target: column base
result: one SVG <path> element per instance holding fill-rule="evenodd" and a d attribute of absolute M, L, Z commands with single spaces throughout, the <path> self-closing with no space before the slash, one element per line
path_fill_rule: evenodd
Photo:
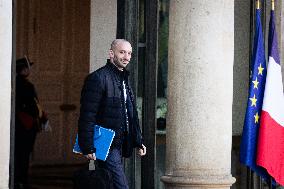
<path fill-rule="evenodd" d="M 235 182 L 235 178 L 230 175 L 218 176 L 207 175 L 197 176 L 192 176 L 188 177 L 182 176 L 167 175 L 161 177 L 161 180 L 164 184 L 166 189 L 206 189 L 210 188 L 219 189 L 230 189 L 231 185 Z"/>

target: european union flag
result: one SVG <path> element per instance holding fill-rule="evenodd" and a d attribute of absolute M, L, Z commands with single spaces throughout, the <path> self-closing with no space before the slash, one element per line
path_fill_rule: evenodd
<path fill-rule="evenodd" d="M 266 179 L 270 178 L 265 169 L 262 168 L 256 165 L 256 155 L 259 126 L 263 100 L 266 76 L 267 69 L 266 68 L 265 53 L 263 39 L 261 20 L 261 13 L 260 9 L 256 9 L 256 24 L 255 31 L 253 52 L 252 56 L 251 73 L 249 81 L 249 90 L 246 113 L 245 118 L 240 149 L 240 163 L 244 164 L 254 171 L 260 176 Z"/>

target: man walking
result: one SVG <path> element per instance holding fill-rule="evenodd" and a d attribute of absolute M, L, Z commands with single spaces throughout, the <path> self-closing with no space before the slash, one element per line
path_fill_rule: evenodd
<path fill-rule="evenodd" d="M 78 125 L 78 139 L 80 148 L 87 159 L 92 160 L 96 160 L 95 153 L 96 150 L 93 146 L 94 125 L 98 125 L 115 131 L 115 136 L 110 149 L 109 154 L 105 162 L 98 160 L 99 165 L 105 168 L 112 173 L 114 185 L 114 189 L 128 189 L 128 185 L 126 177 L 123 170 L 122 157 L 127 157 L 131 156 L 133 148 L 137 148 L 138 154 L 143 157 L 146 153 L 146 148 L 143 144 L 142 137 L 139 125 L 138 116 L 134 95 L 129 83 L 129 73 L 126 68 L 130 61 L 132 52 L 132 48 L 130 43 L 123 39 L 117 39 L 112 42 L 109 52 L 109 59 L 105 66 L 88 75 L 84 84 L 81 95 L 81 100 L 80 115 Z"/>

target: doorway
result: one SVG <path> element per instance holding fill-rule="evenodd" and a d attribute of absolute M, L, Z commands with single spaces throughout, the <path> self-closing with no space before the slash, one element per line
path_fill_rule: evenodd
<path fill-rule="evenodd" d="M 72 149 L 77 131 L 77 122 L 79 114 L 80 98 L 80 94 L 84 79 L 88 75 L 90 65 L 89 61 L 90 41 L 90 0 L 84 0 L 80 1 L 72 0 L 57 0 L 53 1 L 37 0 L 15 0 L 16 7 L 15 11 L 15 33 L 16 37 L 15 46 L 15 53 L 16 59 L 28 56 L 33 65 L 29 79 L 35 86 L 41 105 L 48 115 L 51 130 L 46 131 L 42 131 L 37 134 L 36 141 L 30 163 L 30 167 L 31 183 L 41 188 L 45 186 L 52 188 L 58 185 L 59 189 L 62 184 L 72 188 L 72 183 L 71 179 L 73 171 L 78 166 L 85 162 L 84 158 L 73 154 Z"/>
<path fill-rule="evenodd" d="M 79 109 L 80 92 L 84 79 L 89 72 L 90 16 L 90 0 L 84 0 L 79 2 L 75 0 L 56 0 L 51 2 L 43 0 L 31 0 L 23 1 L 17 0 L 17 9 L 16 14 L 17 18 L 16 25 L 16 58 L 20 58 L 27 55 L 34 64 L 32 67 L 32 73 L 30 77 L 31 82 L 35 85 L 41 105 L 47 113 L 52 130 L 48 132 L 42 132 L 37 135 L 36 143 L 32 157 L 32 165 L 38 165 L 71 164 L 80 162 L 82 160 L 73 155 L 72 150 L 72 146 L 76 132 Z"/>

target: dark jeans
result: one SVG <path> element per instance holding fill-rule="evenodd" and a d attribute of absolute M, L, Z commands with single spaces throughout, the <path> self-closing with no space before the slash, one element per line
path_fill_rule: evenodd
<path fill-rule="evenodd" d="M 122 159 L 121 150 L 117 149 L 118 148 L 114 148 L 112 149 L 111 149 L 105 162 L 103 161 L 98 161 L 100 167 L 101 167 L 105 168 L 112 173 L 114 188 L 115 189 L 129 189 L 127 179 L 124 172 L 123 168 L 123 164 Z"/>

